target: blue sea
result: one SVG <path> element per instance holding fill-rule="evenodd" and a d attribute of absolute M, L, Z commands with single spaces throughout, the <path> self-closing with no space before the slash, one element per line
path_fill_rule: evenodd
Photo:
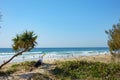
<path fill-rule="evenodd" d="M 29 52 L 22 53 L 24 54 L 22 55 L 21 55 L 12 60 L 12 62 L 19 62 L 33 60 L 38 60 L 43 54 L 47 54 L 44 56 L 44 60 L 45 59 L 51 60 L 56 59 L 69 58 L 83 56 L 97 55 L 100 54 L 109 54 L 109 49 L 106 47 L 83 47 L 79 48 L 77 47 L 75 48 L 35 48 Z M 1 63 L 7 60 L 15 54 L 14 50 L 11 48 L 0 48 L 0 63 Z"/>

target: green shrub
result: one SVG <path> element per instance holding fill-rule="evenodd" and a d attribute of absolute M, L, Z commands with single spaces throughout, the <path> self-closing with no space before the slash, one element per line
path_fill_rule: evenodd
<path fill-rule="evenodd" d="M 112 78 L 117 79 L 119 79 L 120 77 L 120 65 L 118 64 L 111 63 L 107 64 L 98 62 L 94 62 L 78 61 L 70 61 L 66 62 L 63 62 L 58 64 L 58 65 L 53 71 L 53 73 L 60 77 L 71 77 L 71 79 L 88 79 L 86 78 L 100 79 L 104 80 L 105 79 L 114 79 Z"/>

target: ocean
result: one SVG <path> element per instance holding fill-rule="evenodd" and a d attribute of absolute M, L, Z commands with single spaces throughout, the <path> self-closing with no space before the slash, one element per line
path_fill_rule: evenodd
<path fill-rule="evenodd" d="M 56 59 L 56 60 L 58 59 L 69 58 L 83 56 L 97 55 L 100 54 L 109 54 L 109 49 L 106 47 L 79 47 L 81 48 L 75 47 L 77 48 L 35 48 L 30 51 L 31 52 L 26 52 L 22 54 L 24 55 L 20 55 L 12 60 L 11 62 L 20 62 L 33 60 L 37 60 L 44 54 L 45 54 L 44 59 L 47 60 L 51 60 Z M 0 48 L 0 64 L 7 60 L 15 54 L 14 50 L 11 48 Z"/>

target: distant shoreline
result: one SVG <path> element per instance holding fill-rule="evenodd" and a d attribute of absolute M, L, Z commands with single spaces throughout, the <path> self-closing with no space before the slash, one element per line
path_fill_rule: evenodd
<path fill-rule="evenodd" d="M 30 52 L 23 53 L 23 55 L 18 56 L 14 59 L 13 59 L 11 63 L 14 62 L 21 62 L 34 60 L 38 60 L 42 54 L 46 54 L 44 58 L 46 60 L 55 60 L 68 59 L 66 58 L 70 59 L 76 57 L 91 56 L 102 54 L 109 54 L 109 52 L 108 48 L 104 47 L 96 47 L 92 48 L 35 48 Z M 15 54 L 15 52 L 13 52 L 11 48 L 7 48 L 3 49 L 5 48 L 0 48 L 0 64 L 4 62 Z"/>
<path fill-rule="evenodd" d="M 63 62 L 68 61 L 77 61 L 75 60 L 80 61 L 84 61 L 97 62 L 110 63 L 111 61 L 111 56 L 113 55 L 109 54 L 98 54 L 98 55 L 84 56 L 75 57 L 71 58 L 67 58 L 55 59 L 45 59 L 44 58 L 43 63 L 54 64 L 58 62 L 62 62 L 61 61 Z M 13 64 L 24 62 L 27 62 L 25 61 L 18 61 L 20 62 L 16 62 L 8 63 L 10 64 L 8 65 Z M 39 59 L 35 60 L 26 60 L 29 61 L 36 61 Z"/>

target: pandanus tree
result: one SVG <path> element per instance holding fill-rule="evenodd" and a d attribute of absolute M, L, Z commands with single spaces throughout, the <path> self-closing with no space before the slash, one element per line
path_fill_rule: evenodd
<path fill-rule="evenodd" d="M 15 50 L 15 55 L 13 55 L 10 59 L 6 61 L 2 64 L 0 65 L 0 69 L 5 65 L 11 61 L 13 59 L 19 55 L 22 55 L 24 52 L 29 51 L 35 47 L 37 43 L 36 41 L 37 37 L 34 33 L 35 32 L 30 31 L 26 31 L 21 34 L 17 35 L 16 36 L 16 37 L 12 39 L 13 43 L 12 48 L 13 46 L 13 50 Z"/>
<path fill-rule="evenodd" d="M 120 57 L 120 23 L 119 23 L 115 25 L 113 25 L 113 28 L 107 31 L 105 31 L 108 35 L 109 41 L 108 39 L 108 44 L 111 55 L 112 53 L 113 58 L 115 58 L 119 59 Z"/>

